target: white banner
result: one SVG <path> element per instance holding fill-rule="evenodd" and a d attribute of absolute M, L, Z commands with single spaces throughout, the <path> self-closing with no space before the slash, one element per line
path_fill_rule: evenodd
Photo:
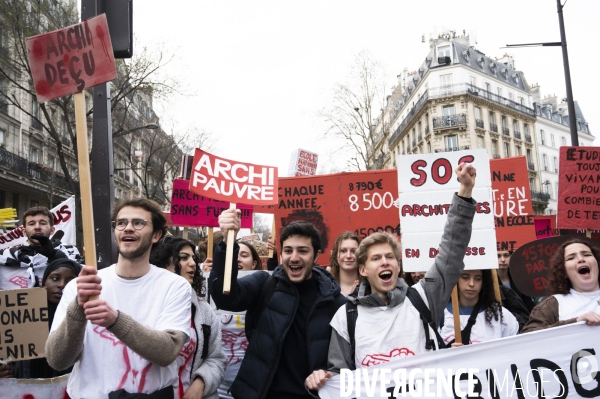
<path fill-rule="evenodd" d="M 319 392 L 321 399 L 344 398 L 430 397 L 443 398 L 466 398 L 469 393 L 474 397 L 499 399 L 510 398 L 574 398 L 578 397 L 593 398 L 600 397 L 600 333 L 600 327 L 587 325 L 582 322 L 574 324 L 477 344 L 431 352 L 406 358 L 399 358 L 386 362 L 389 353 L 381 356 L 381 364 L 352 371 L 346 370 L 330 379 Z"/>
<path fill-rule="evenodd" d="M 428 154 L 401 155 L 397 157 L 398 171 L 399 209 L 402 228 L 403 260 L 403 270 L 408 272 L 427 271 L 433 263 L 433 259 L 437 254 L 453 193 L 458 191 L 460 184 L 455 176 L 454 170 L 462 162 L 470 163 L 477 168 L 476 186 L 473 191 L 473 198 L 477 200 L 477 213 L 474 218 L 472 235 L 464 260 L 466 269 L 497 268 L 496 239 L 494 221 L 489 158 L 486 149 Z"/>
<path fill-rule="evenodd" d="M 75 203 L 75 197 L 72 196 L 61 203 L 51 210 L 54 220 L 55 233 L 61 230 L 65 233 L 61 241 L 64 245 L 76 245 Z M 24 244 L 27 239 L 24 233 L 24 229 L 22 224 L 15 229 L 4 234 L 0 234 L 0 250 L 18 245 Z"/>
<path fill-rule="evenodd" d="M 63 376 L 50 379 L 26 379 L 4 378 L 0 378 L 0 398 L 16 398 L 47 399 L 58 398 L 56 399 L 68 398 L 66 391 L 69 374 Z"/>

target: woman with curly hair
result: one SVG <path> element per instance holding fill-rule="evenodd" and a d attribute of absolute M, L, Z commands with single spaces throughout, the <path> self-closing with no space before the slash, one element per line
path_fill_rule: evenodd
<path fill-rule="evenodd" d="M 331 251 L 329 267 L 331 273 L 340 286 L 342 295 L 347 296 L 353 292 L 359 283 L 360 277 L 355 253 L 361 241 L 356 234 L 348 231 L 340 234 L 337 238 Z"/>
<path fill-rule="evenodd" d="M 551 295 L 543 302 L 532 310 L 529 321 L 524 328 L 522 332 L 529 332 L 573 323 L 581 321 L 586 321 L 588 325 L 600 326 L 600 282 L 599 271 L 600 249 L 595 242 L 582 238 L 575 238 L 564 243 L 556 250 L 551 259 L 550 272 L 548 283 L 548 290 Z"/>
<path fill-rule="evenodd" d="M 173 272 L 185 278 L 192 286 L 196 294 L 192 296 L 192 312 L 191 317 L 190 340 L 185 344 L 176 360 L 178 365 L 179 375 L 179 383 L 175 390 L 175 398 L 191 398 L 218 399 L 217 389 L 223 380 L 226 362 L 226 356 L 223 349 L 221 339 L 221 331 L 218 318 L 205 299 L 206 289 L 204 279 L 196 261 L 194 244 L 185 239 L 166 236 L 152 252 L 150 262 L 155 265 Z"/>
<path fill-rule="evenodd" d="M 440 333 L 446 343 L 453 347 L 483 342 L 499 338 L 516 335 L 519 330 L 519 325 L 517 320 L 511 312 L 501 306 L 495 297 L 492 275 L 490 270 L 465 270 L 461 273 L 458 283 L 458 289 L 460 320 L 462 335 L 462 344 L 455 343 L 453 314 L 451 301 L 446 308 L 440 329 Z"/>

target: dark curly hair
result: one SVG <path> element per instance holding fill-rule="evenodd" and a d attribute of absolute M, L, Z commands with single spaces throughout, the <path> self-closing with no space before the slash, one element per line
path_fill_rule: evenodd
<path fill-rule="evenodd" d="M 572 284 L 567 275 L 565 264 L 565 250 L 567 246 L 578 243 L 585 245 L 590 249 L 598 264 L 600 264 L 600 249 L 594 241 L 581 237 L 568 240 L 555 250 L 551 258 L 550 265 L 550 272 L 548 282 L 548 292 L 551 294 L 568 294 L 572 286 Z"/>
<path fill-rule="evenodd" d="M 191 248 L 193 253 L 195 252 L 195 245 L 186 239 L 170 236 L 166 236 L 159 241 L 159 245 L 154 249 L 152 251 L 150 257 L 150 263 L 158 267 L 166 269 L 171 263 L 175 266 L 175 273 L 181 276 L 181 268 L 179 252 L 183 248 L 187 246 Z M 196 268 L 192 284 L 194 290 L 199 297 L 206 297 L 206 287 L 205 280 L 199 267 Z"/>
<path fill-rule="evenodd" d="M 491 270 L 487 269 L 482 269 L 482 286 L 479 294 L 480 308 L 485 310 L 485 318 L 487 323 L 492 327 L 492 319 L 499 321 L 504 324 L 502 309 L 501 304 L 496 300 L 494 288 L 494 279 L 493 281 Z M 459 294 L 460 296 L 460 289 Z"/>
<path fill-rule="evenodd" d="M 353 240 L 360 244 L 360 240 L 358 236 L 354 233 L 349 231 L 345 231 L 339 235 L 334 243 L 332 250 L 331 250 L 329 266 L 331 267 L 331 273 L 335 279 L 335 280 L 339 282 L 340 274 L 340 266 L 337 260 L 338 253 L 341 245 L 343 241 L 348 240 Z"/>

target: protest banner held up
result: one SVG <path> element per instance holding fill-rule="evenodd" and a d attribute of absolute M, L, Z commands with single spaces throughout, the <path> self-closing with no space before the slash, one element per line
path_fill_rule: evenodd
<path fill-rule="evenodd" d="M 193 169 L 190 181 L 190 190 L 195 193 L 212 199 L 229 202 L 258 205 L 265 205 L 277 203 L 276 197 L 278 180 L 276 167 L 250 164 L 218 157 L 196 148 L 194 158 Z"/>
<path fill-rule="evenodd" d="M 218 217 L 222 211 L 229 208 L 229 203 L 212 199 L 189 191 L 190 183 L 188 180 L 176 179 L 173 183 L 172 199 L 171 204 L 170 215 L 172 223 L 176 226 L 193 227 L 218 227 Z M 241 228 L 251 228 L 253 220 L 253 205 L 237 204 L 236 207 L 242 211 L 241 220 Z"/>
<path fill-rule="evenodd" d="M 492 193 L 497 246 L 497 250 L 508 251 L 513 251 L 522 245 L 535 239 L 535 231 L 533 210 L 529 185 L 529 178 L 526 160 L 525 156 L 489 160 L 492 179 Z"/>
<path fill-rule="evenodd" d="M 103 14 L 77 24 L 54 31 L 27 38 L 26 43 L 29 60 L 38 102 L 42 103 L 56 98 L 81 91 L 85 88 L 91 87 L 115 79 L 117 76 L 106 16 Z"/>
<path fill-rule="evenodd" d="M 275 218 L 278 236 L 282 228 L 296 220 L 306 220 L 314 224 L 321 234 L 322 256 L 316 261 L 320 265 L 327 265 L 329 261 L 329 253 L 337 236 L 345 230 L 355 232 L 361 239 L 377 231 L 386 231 L 395 235 L 400 235 L 400 223 L 397 206 L 397 178 L 395 169 L 360 172 L 353 172 L 307 177 L 279 178 L 278 203 L 275 208 Z"/>
<path fill-rule="evenodd" d="M 510 259 L 509 265 L 511 276 L 519 291 L 525 295 L 536 297 L 540 297 L 550 295 L 547 291 L 548 278 L 550 273 L 550 264 L 551 256 L 559 246 L 570 239 L 575 238 L 572 236 L 556 236 L 553 237 L 535 240 L 519 247 L 512 255 Z"/>
<path fill-rule="evenodd" d="M 318 162 L 318 154 L 310 152 L 302 149 L 298 149 L 294 151 L 293 150 L 291 158 L 288 172 L 288 176 L 311 176 L 316 175 L 317 168 Z"/>
<path fill-rule="evenodd" d="M 571 147 L 561 146 L 560 151 L 559 177 L 558 214 L 558 228 L 563 229 L 597 229 L 600 224 L 600 147 Z"/>
<path fill-rule="evenodd" d="M 473 232 L 464 260 L 466 269 L 497 268 L 496 239 L 492 209 L 492 195 L 489 157 L 486 150 L 463 151 L 428 154 L 402 155 L 397 157 L 398 171 L 398 184 L 400 204 L 400 218 L 403 228 L 402 240 L 403 244 L 403 269 L 410 272 L 425 271 L 433 264 L 433 258 L 437 255 L 438 247 L 452 199 L 452 195 L 459 189 L 460 185 L 453 170 L 462 162 L 473 164 L 477 170 L 477 183 L 471 196 L 478 201 L 476 208 L 477 213 L 473 222 Z"/>
<path fill-rule="evenodd" d="M 45 356 L 45 344 L 49 333 L 48 318 L 47 291 L 43 288 L 32 288 L 28 289 L 8 290 L 0 291 L 0 361 L 10 358 L 14 361 L 31 359 Z"/>

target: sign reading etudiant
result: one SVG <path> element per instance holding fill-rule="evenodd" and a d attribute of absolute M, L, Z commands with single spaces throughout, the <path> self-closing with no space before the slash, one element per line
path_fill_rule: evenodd
<path fill-rule="evenodd" d="M 501 159 L 495 159 L 490 161 L 492 181 L 492 193 L 497 245 L 497 251 L 513 251 L 525 243 L 536 239 L 534 218 L 529 185 L 527 164 L 524 156 Z"/>
<path fill-rule="evenodd" d="M 570 147 L 562 146 L 560 150 L 559 178 L 558 213 L 558 228 L 563 229 L 597 229 L 600 224 L 600 147 Z"/>
<path fill-rule="evenodd" d="M 26 39 L 27 51 L 38 102 L 42 103 L 59 97 L 79 92 L 86 88 L 115 79 L 117 76 L 106 16 L 103 14 L 80 23 L 51 32 L 38 35 Z"/>
<path fill-rule="evenodd" d="M 173 225 L 185 227 L 219 227 L 218 216 L 225 210 L 229 208 L 229 203 L 212 199 L 196 194 L 189 190 L 190 184 L 189 180 L 175 179 L 173 183 L 172 197 L 170 215 Z M 251 228 L 253 221 L 253 205 L 236 204 L 237 209 L 241 209 L 241 228 Z"/>
<path fill-rule="evenodd" d="M 250 164 L 218 157 L 196 148 L 194 157 L 193 168 L 190 183 L 190 190 L 195 193 L 212 199 L 229 202 L 259 205 L 266 205 L 276 203 L 276 198 L 278 180 L 276 167 Z"/>
<path fill-rule="evenodd" d="M 318 154 L 314 153 L 301 149 L 296 149 L 292 154 L 289 167 L 288 176 L 311 176 L 316 175 L 317 168 L 318 162 Z"/>
<path fill-rule="evenodd" d="M 45 356 L 45 344 L 49 333 L 48 320 L 47 291 L 43 288 L 33 288 L 29 289 L 9 290 L 0 291 L 0 361 L 10 358 L 14 361 L 26 360 Z"/>
<path fill-rule="evenodd" d="M 400 235 L 400 223 L 397 206 L 397 178 L 395 169 L 363 172 L 355 172 L 307 177 L 279 178 L 278 203 L 275 207 L 275 218 L 278 238 L 282 228 L 295 220 L 305 220 L 311 222 L 321 233 L 321 255 L 317 261 L 318 265 L 327 265 L 329 261 L 329 254 L 338 235 L 345 231 L 352 231 L 362 239 L 372 233 L 385 231 L 396 235 Z"/>
<path fill-rule="evenodd" d="M 470 163 L 477 168 L 476 184 L 471 195 L 477 200 L 476 213 L 472 227 L 472 235 L 464 259 L 465 269 L 482 269 L 497 268 L 496 239 L 492 209 L 492 198 L 489 157 L 486 150 L 476 150 L 427 154 L 403 155 L 397 157 L 398 171 L 398 184 L 400 204 L 400 217 L 403 229 L 402 239 L 403 247 L 403 269 L 410 272 L 425 271 L 429 269 L 438 253 L 438 249 L 453 196 L 460 186 L 454 171 L 460 163 Z"/>

